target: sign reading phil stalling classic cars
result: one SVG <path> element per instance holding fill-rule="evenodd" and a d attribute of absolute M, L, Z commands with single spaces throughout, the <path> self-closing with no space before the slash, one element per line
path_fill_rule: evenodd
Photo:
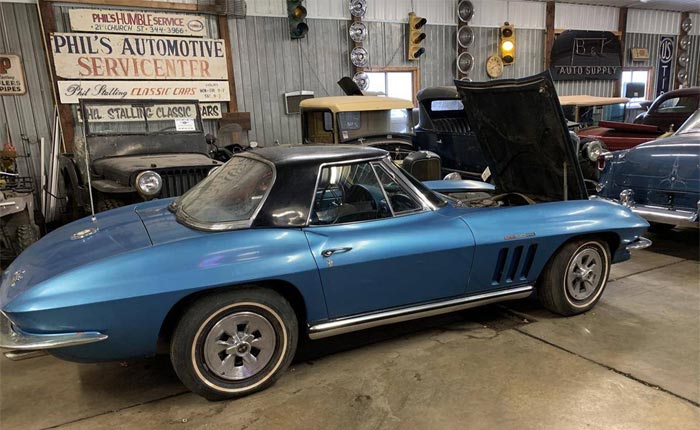
<path fill-rule="evenodd" d="M 25 94 L 26 88 L 24 73 L 21 62 L 21 58 L 17 55 L 11 54 L 0 54 L 0 95 L 4 96 Z"/>
<path fill-rule="evenodd" d="M 206 20 L 204 16 L 198 15 L 164 13 L 155 11 L 104 10 L 100 9 L 70 9 L 69 14 L 71 29 L 77 31 L 112 33 L 131 33 L 153 35 L 188 36 L 206 36 Z"/>
<path fill-rule="evenodd" d="M 611 32 L 603 31 L 590 31 L 568 30 L 558 35 L 552 47 L 550 71 L 554 80 L 612 80 L 619 79 L 622 71 L 620 58 L 621 46 L 619 38 Z"/>
<path fill-rule="evenodd" d="M 220 39 L 189 38 L 128 35 L 77 33 L 51 33 L 51 47 L 57 76 L 69 79 L 132 79 L 155 80 L 224 80 L 228 79 L 224 41 Z"/>
<path fill-rule="evenodd" d="M 221 102 L 230 100 L 230 95 L 228 81 L 84 81 L 62 80 L 57 83 L 61 103 L 68 104 L 77 104 L 80 98 L 101 99 L 156 99 L 163 100 L 186 99 L 196 99 L 202 102 Z"/>

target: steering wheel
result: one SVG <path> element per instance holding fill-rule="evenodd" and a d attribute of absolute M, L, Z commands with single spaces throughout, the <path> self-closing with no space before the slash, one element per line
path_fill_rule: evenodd
<path fill-rule="evenodd" d="M 405 194 L 397 193 L 390 197 L 391 204 L 395 212 L 399 212 L 408 211 L 415 209 L 416 207 L 415 201 Z"/>

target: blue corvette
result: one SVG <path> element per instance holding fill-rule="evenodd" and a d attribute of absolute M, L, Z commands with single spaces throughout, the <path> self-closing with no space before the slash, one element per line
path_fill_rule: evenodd
<path fill-rule="evenodd" d="M 438 181 L 423 185 L 393 164 L 384 150 L 357 146 L 277 146 L 238 154 L 177 200 L 157 200 L 112 210 L 59 228 L 26 250 L 3 274 L 0 295 L 2 331 L 0 344 L 13 359 L 42 348 L 65 360 L 91 362 L 149 356 L 167 347 L 177 374 L 189 389 L 209 399 L 237 397 L 265 388 L 280 376 L 292 360 L 300 335 L 315 339 L 536 294 L 545 307 L 566 316 L 591 310 L 604 292 L 611 264 L 629 259 L 631 249 L 650 245 L 642 236 L 649 224 L 623 206 L 603 200 L 589 200 L 551 80 L 545 74 L 530 78 L 482 83 L 456 82 L 466 106 L 480 106 L 480 110 L 466 112 L 487 157 L 495 186 L 473 181 Z M 462 200 L 454 200 L 438 191 L 462 191 Z M 504 122 L 503 112 L 515 113 Z"/>

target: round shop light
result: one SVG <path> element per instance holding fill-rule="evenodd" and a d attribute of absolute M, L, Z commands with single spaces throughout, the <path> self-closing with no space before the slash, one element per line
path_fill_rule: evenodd
<path fill-rule="evenodd" d="M 678 57 L 677 62 L 683 67 L 688 67 L 689 61 L 689 57 L 687 53 L 686 52 L 682 52 Z"/>
<path fill-rule="evenodd" d="M 350 0 L 349 5 L 349 9 L 352 16 L 358 17 L 362 17 L 366 14 L 367 6 L 366 0 Z"/>
<path fill-rule="evenodd" d="M 362 91 L 366 90 L 369 86 L 369 78 L 367 74 L 363 72 L 358 72 L 360 73 L 356 73 L 353 77 L 353 80 Z"/>
<path fill-rule="evenodd" d="M 467 52 L 462 52 L 457 58 L 457 67 L 460 72 L 464 74 L 469 73 L 473 69 L 474 63 L 474 58 L 471 54 Z"/>
<path fill-rule="evenodd" d="M 362 47 L 355 47 L 351 52 L 351 60 L 353 65 L 357 67 L 366 67 L 369 63 L 368 54 L 367 50 Z"/>
<path fill-rule="evenodd" d="M 471 27 L 465 25 L 460 27 L 457 33 L 457 41 L 459 46 L 463 48 L 467 48 L 467 47 L 471 46 L 474 40 L 474 33 Z"/>
<path fill-rule="evenodd" d="M 458 17 L 461 22 L 465 23 L 469 21 L 473 17 L 474 11 L 474 7 L 472 2 L 468 0 L 461 0 L 458 5 Z"/>
<path fill-rule="evenodd" d="M 367 28 L 365 24 L 361 22 L 355 22 L 350 26 L 349 33 L 352 40 L 357 43 L 361 42 L 365 40 L 367 36 Z"/>
<path fill-rule="evenodd" d="M 688 35 L 685 35 L 681 37 L 679 43 L 681 49 L 683 50 L 687 50 L 689 49 L 691 45 L 691 41 Z"/>
<path fill-rule="evenodd" d="M 687 84 L 688 74 L 685 68 L 680 68 L 677 73 L 677 78 L 680 84 L 684 85 Z"/>
<path fill-rule="evenodd" d="M 689 33 L 693 27 L 693 23 L 690 17 L 686 17 L 681 24 L 681 28 L 685 33 Z"/>
<path fill-rule="evenodd" d="M 136 187 L 138 192 L 143 195 L 148 196 L 153 196 L 157 195 L 160 191 L 162 187 L 162 179 L 160 175 L 156 172 L 152 171 L 143 171 L 137 175 L 136 180 Z"/>

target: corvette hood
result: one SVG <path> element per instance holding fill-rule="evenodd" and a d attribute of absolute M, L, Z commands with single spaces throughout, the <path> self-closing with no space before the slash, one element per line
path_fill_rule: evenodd
<path fill-rule="evenodd" d="M 95 222 L 88 217 L 71 223 L 51 232 L 23 252 L 3 273 L 0 288 L 0 308 L 28 289 L 55 276 L 102 259 L 151 246 L 151 242 L 142 222 L 131 205 L 121 208 L 97 214 Z M 96 228 L 95 232 L 82 238 L 74 237 L 74 233 Z"/>
<path fill-rule="evenodd" d="M 147 230 L 153 245 L 159 245 L 198 236 L 210 235 L 214 233 L 196 230 L 179 223 L 176 219 L 175 215 L 167 208 L 174 198 L 170 199 L 161 199 L 139 204 L 136 207 L 136 211 Z"/>
<path fill-rule="evenodd" d="M 574 146 L 570 139 L 562 110 L 550 74 L 546 72 L 529 78 L 483 82 L 454 81 L 466 110 L 465 114 L 472 129 L 476 134 L 498 192 L 517 192 L 548 201 L 586 199 L 587 194 Z"/>

